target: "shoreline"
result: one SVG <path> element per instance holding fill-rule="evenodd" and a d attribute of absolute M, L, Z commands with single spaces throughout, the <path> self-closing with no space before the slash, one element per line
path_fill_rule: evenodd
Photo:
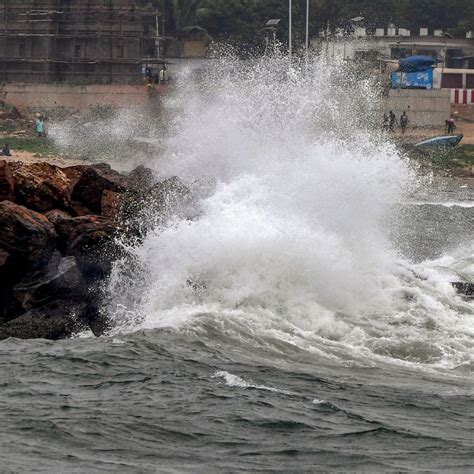
<path fill-rule="evenodd" d="M 85 330 L 91 330 L 95 336 L 103 335 L 109 328 L 108 315 L 102 311 L 102 285 L 110 274 L 114 262 L 124 257 L 122 242 L 143 239 L 142 215 L 144 204 L 159 218 L 190 200 L 190 192 L 176 177 L 160 182 L 156 180 L 151 170 L 140 166 L 126 175 L 114 170 L 106 163 L 88 163 L 52 157 L 39 158 L 24 154 L 19 162 L 16 155 L 8 159 L 0 159 L 0 340 L 10 337 L 25 339 L 42 338 L 55 340 L 67 338 Z M 55 165 L 60 160 L 62 167 Z"/>
<path fill-rule="evenodd" d="M 427 153 L 412 153 L 416 150 L 409 149 L 411 144 L 436 134 L 441 134 L 439 129 L 432 129 L 432 135 L 426 132 L 427 129 L 408 129 L 404 136 L 396 129 L 390 137 L 402 148 L 401 152 L 408 155 L 410 159 L 419 163 L 421 167 L 426 169 L 438 176 L 468 179 L 474 178 L 474 124 L 472 124 L 472 135 L 467 144 L 463 142 L 455 148 L 444 150 L 431 150 Z M 21 149 L 11 149 L 12 157 L 0 156 L 0 158 L 11 162 L 18 161 L 26 164 L 39 163 L 46 163 L 60 167 L 65 167 L 79 165 L 93 165 L 93 162 L 52 152 L 46 153 Z M 42 145 L 44 139 L 39 139 L 35 137 L 22 137 L 27 139 L 30 147 L 36 144 Z M 10 136 L 0 136 L 0 143 L 8 140 Z M 23 138 L 15 137 L 16 140 Z"/>

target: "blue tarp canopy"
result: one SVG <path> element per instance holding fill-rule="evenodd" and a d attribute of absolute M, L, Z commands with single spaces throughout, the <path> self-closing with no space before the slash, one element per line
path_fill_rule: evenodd
<path fill-rule="evenodd" d="M 424 71 L 429 68 L 434 67 L 439 61 L 431 56 L 419 55 L 412 56 L 399 60 L 399 72 L 419 72 Z"/>

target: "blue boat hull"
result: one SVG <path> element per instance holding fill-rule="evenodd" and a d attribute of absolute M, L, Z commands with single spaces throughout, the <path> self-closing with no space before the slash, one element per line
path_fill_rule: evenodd
<path fill-rule="evenodd" d="M 453 135 L 439 136 L 424 140 L 414 145 L 416 147 L 452 147 L 457 146 L 464 136 L 461 134 L 456 134 L 458 135 Z"/>

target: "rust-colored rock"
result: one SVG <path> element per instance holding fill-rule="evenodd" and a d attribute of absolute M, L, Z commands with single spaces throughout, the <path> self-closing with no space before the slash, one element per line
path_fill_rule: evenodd
<path fill-rule="evenodd" d="M 15 188 L 15 201 L 19 204 L 39 212 L 44 212 L 55 208 L 62 209 L 67 209 L 70 202 L 71 183 L 63 171 L 58 167 L 44 162 L 39 163 L 22 164 L 16 164 L 12 172 Z"/>
<path fill-rule="evenodd" d="M 112 169 L 110 165 L 105 163 L 90 164 L 90 168 L 95 170 L 98 174 L 107 179 L 116 185 L 124 189 L 127 189 L 129 185 L 128 177 L 113 169 Z"/>
<path fill-rule="evenodd" d="M 124 192 L 127 188 L 127 178 L 119 173 L 112 170 L 106 174 L 93 168 L 89 168 L 83 172 L 73 189 L 72 199 L 80 202 L 93 211 L 100 213 L 103 192 L 106 190 L 117 192 Z"/>
<path fill-rule="evenodd" d="M 74 187 L 81 177 L 83 173 L 89 169 L 92 169 L 105 178 L 116 182 L 124 187 L 128 187 L 128 178 L 117 171 L 112 169 L 110 165 L 105 163 L 92 163 L 90 164 L 83 164 L 70 166 L 62 168 L 63 171 L 70 180 L 73 187 Z"/>
<path fill-rule="evenodd" d="M 97 213 L 90 210 L 89 208 L 79 201 L 71 200 L 70 206 L 68 210 L 72 215 L 74 217 L 80 217 L 89 215 L 98 214 Z"/>
<path fill-rule="evenodd" d="M 40 266 L 45 264 L 50 259 L 56 244 L 56 233 L 53 224 L 43 215 L 7 200 L 0 202 L 0 247 L 14 257 L 27 262 L 35 266 Z"/>
<path fill-rule="evenodd" d="M 62 168 L 62 170 L 70 181 L 72 189 L 74 187 L 76 183 L 77 183 L 82 175 L 89 167 L 90 166 L 84 165 L 73 165 L 75 166 L 70 166 Z"/>
<path fill-rule="evenodd" d="M 120 217 L 120 212 L 122 203 L 121 194 L 113 191 L 104 190 L 102 197 L 101 204 L 101 215 L 106 218 L 114 222 L 118 222 Z"/>
<path fill-rule="evenodd" d="M 0 160 L 0 201 L 6 200 L 13 201 L 14 199 L 14 182 L 10 166 L 6 160 Z"/>
<path fill-rule="evenodd" d="M 44 213 L 45 217 L 47 217 L 49 221 L 55 225 L 60 221 L 62 220 L 71 218 L 72 216 L 68 213 L 62 210 L 58 209 L 54 209 Z"/>

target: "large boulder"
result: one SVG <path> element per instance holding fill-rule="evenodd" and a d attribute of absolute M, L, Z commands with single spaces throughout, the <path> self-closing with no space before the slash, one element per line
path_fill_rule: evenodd
<path fill-rule="evenodd" d="M 7 262 L 8 258 L 10 254 L 6 251 L 5 250 L 0 248 L 0 275 L 2 272 L 2 270 L 5 266 Z"/>
<path fill-rule="evenodd" d="M 63 171 L 58 167 L 45 162 L 31 164 L 17 163 L 13 166 L 12 172 L 15 189 L 15 202 L 29 208 L 40 212 L 44 212 L 55 208 L 62 209 L 68 209 L 70 201 L 71 183 Z"/>
<path fill-rule="evenodd" d="M 94 212 L 100 213 L 103 193 L 106 190 L 123 193 L 127 188 L 127 178 L 119 173 L 112 170 L 107 173 L 102 172 L 90 167 L 89 166 L 81 175 L 74 187 L 71 196 L 74 201 L 78 201 Z"/>
<path fill-rule="evenodd" d="M 61 220 L 55 225 L 60 239 L 60 250 L 65 254 L 69 256 L 75 256 L 78 267 L 83 274 L 87 282 L 105 278 L 110 272 L 113 263 L 120 254 L 120 246 L 116 243 L 117 229 L 117 225 L 107 219 L 100 216 L 85 216 Z"/>
<path fill-rule="evenodd" d="M 0 323 L 7 321 L 19 315 L 23 312 L 23 309 L 15 297 L 12 290 L 11 285 L 18 277 L 17 273 L 18 271 L 18 267 L 12 260 L 9 253 L 1 249 L 0 250 Z"/>
<path fill-rule="evenodd" d="M 38 308 L 34 308 L 20 316 L 0 325 L 0 340 L 10 337 L 25 339 L 41 338 L 54 340 L 63 339 L 72 336 L 75 332 L 86 328 L 84 321 L 84 312 L 87 311 L 87 302 L 78 303 L 65 300 L 56 300 Z"/>
<path fill-rule="evenodd" d="M 63 167 L 62 170 L 68 178 L 69 179 L 71 184 L 71 188 L 73 188 L 79 180 L 84 172 L 90 167 L 87 165 L 72 165 L 74 166 Z"/>
<path fill-rule="evenodd" d="M 58 209 L 54 209 L 44 213 L 45 217 L 47 217 L 50 222 L 54 225 L 58 222 L 72 217 L 70 214 L 62 210 Z"/>
<path fill-rule="evenodd" d="M 453 282 L 451 283 L 457 293 L 464 296 L 472 298 L 474 298 L 474 283 L 466 282 Z"/>
<path fill-rule="evenodd" d="M 139 237 L 144 235 L 149 229 L 164 225 L 172 219 L 177 218 L 192 218 L 196 213 L 194 206 L 193 195 L 187 186 L 177 177 L 173 177 L 155 184 L 144 193 L 140 192 L 130 192 L 124 198 L 121 210 L 121 222 L 124 228 L 130 233 Z"/>
<path fill-rule="evenodd" d="M 0 203 L 0 248 L 9 253 L 12 257 L 28 263 L 33 267 L 40 267 L 46 264 L 49 260 L 55 248 L 57 236 L 53 224 L 43 215 L 7 200 Z"/>
<path fill-rule="evenodd" d="M 0 201 L 7 200 L 14 201 L 14 182 L 11 170 L 9 164 L 4 160 L 0 160 Z"/>
<path fill-rule="evenodd" d="M 0 324 L 1 324 L 17 317 L 24 313 L 24 309 L 21 305 L 16 299 L 12 288 L 8 286 L 4 286 L 0 285 Z"/>
<path fill-rule="evenodd" d="M 62 168 L 63 171 L 71 181 L 73 188 L 81 177 L 83 173 L 89 169 L 92 169 L 97 172 L 101 176 L 117 183 L 126 188 L 128 187 L 128 177 L 113 169 L 109 164 L 105 163 L 86 163 L 88 164 L 73 165 Z"/>
<path fill-rule="evenodd" d="M 104 190 L 102 197 L 101 204 L 101 215 L 106 218 L 111 220 L 113 222 L 118 222 L 120 218 L 121 209 L 122 203 L 122 194 L 114 192 L 115 191 Z"/>
<path fill-rule="evenodd" d="M 130 173 L 128 177 L 128 189 L 134 191 L 141 192 L 145 192 L 155 184 L 156 180 L 153 171 L 149 168 L 140 165 L 133 169 Z"/>
<path fill-rule="evenodd" d="M 68 210 L 74 217 L 80 217 L 84 216 L 97 214 L 97 212 L 95 212 L 90 209 L 82 203 L 78 201 L 72 200 L 71 201 L 70 206 Z"/>
<path fill-rule="evenodd" d="M 150 202 L 153 202 L 157 210 L 159 210 L 161 214 L 174 214 L 183 212 L 187 210 L 192 202 L 192 194 L 188 187 L 177 177 L 171 177 L 154 185 L 148 192 Z"/>
<path fill-rule="evenodd" d="M 57 251 L 48 264 L 45 269 L 28 274 L 13 287 L 13 292 L 16 299 L 26 311 L 27 310 L 41 306 L 55 299 L 65 299 L 69 301 L 83 302 L 87 296 L 87 289 L 81 273 L 77 267 L 75 257 L 62 257 Z"/>

